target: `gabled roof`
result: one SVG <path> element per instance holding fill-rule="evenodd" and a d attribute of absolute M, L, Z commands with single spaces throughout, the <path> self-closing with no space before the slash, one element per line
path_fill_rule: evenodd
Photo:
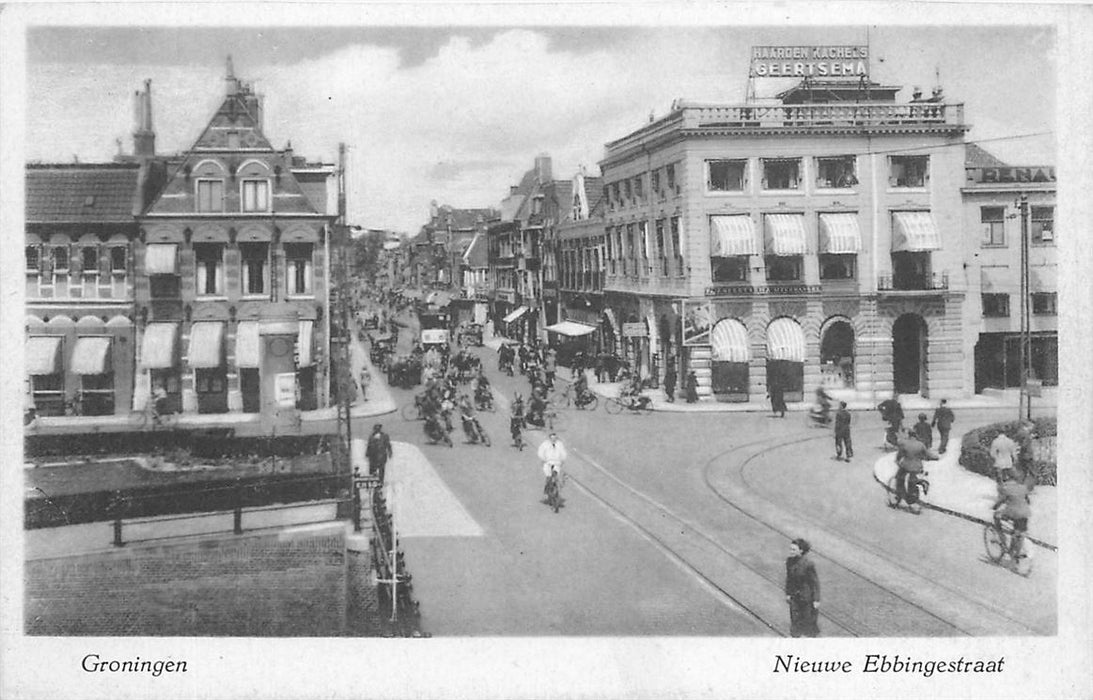
<path fill-rule="evenodd" d="M 484 268 L 488 267 L 488 248 L 485 234 L 478 232 L 467 246 L 462 257 L 464 264 L 473 269 L 478 268 Z"/>
<path fill-rule="evenodd" d="M 429 224 L 439 229 L 450 227 L 454 230 L 472 230 L 480 224 L 484 224 L 496 216 L 496 210 L 489 208 L 481 208 L 459 209 L 444 205 L 439 208 L 437 215 Z"/>
<path fill-rule="evenodd" d="M 26 195 L 26 223 L 135 223 L 134 203 L 138 200 L 139 164 L 35 164 L 27 166 L 25 187 Z"/>
<path fill-rule="evenodd" d="M 526 220 L 530 210 L 530 200 L 532 195 L 538 187 L 538 179 L 535 169 L 530 169 L 522 176 L 520 184 L 515 189 L 502 203 L 502 220 L 511 221 L 515 219 Z"/>
<path fill-rule="evenodd" d="M 972 168 L 978 168 L 1005 167 L 1008 165 L 975 143 L 969 142 L 965 144 L 965 167 Z"/>

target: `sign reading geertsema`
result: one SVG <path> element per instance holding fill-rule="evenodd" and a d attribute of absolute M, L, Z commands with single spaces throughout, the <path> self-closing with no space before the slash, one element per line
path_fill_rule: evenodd
<path fill-rule="evenodd" d="M 868 46 L 758 46 L 752 47 L 750 70 L 750 77 L 868 77 Z"/>

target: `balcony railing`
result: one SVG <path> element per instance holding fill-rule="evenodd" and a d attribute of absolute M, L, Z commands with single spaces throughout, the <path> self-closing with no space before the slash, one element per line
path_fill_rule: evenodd
<path fill-rule="evenodd" d="M 829 104 L 742 106 L 710 106 L 684 109 L 683 128 L 724 126 L 729 127 L 811 127 L 818 126 L 873 127 L 899 125 L 923 125 L 942 124 L 956 126 L 964 124 L 963 104 L 919 103 L 897 104 Z"/>
<path fill-rule="evenodd" d="M 921 275 L 886 275 L 878 277 L 878 291 L 885 292 L 931 292 L 944 291 L 949 288 L 948 273 L 933 273 Z"/>

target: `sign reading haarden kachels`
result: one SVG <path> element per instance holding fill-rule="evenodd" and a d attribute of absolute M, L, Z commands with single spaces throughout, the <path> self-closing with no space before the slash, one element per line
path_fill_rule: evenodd
<path fill-rule="evenodd" d="M 868 46 L 828 46 L 752 46 L 750 69 L 749 77 L 868 77 Z"/>

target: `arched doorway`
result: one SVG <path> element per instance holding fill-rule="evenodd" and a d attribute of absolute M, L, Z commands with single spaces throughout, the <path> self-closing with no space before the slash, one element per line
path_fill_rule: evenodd
<path fill-rule="evenodd" d="M 854 388 L 854 349 L 855 339 L 853 327 L 847 320 L 834 320 L 826 327 L 822 334 L 820 349 L 821 375 L 824 388 Z"/>
<path fill-rule="evenodd" d="M 806 351 L 806 343 L 803 329 L 795 319 L 788 317 L 779 317 L 770 322 L 767 328 L 767 378 L 768 388 L 778 388 L 782 391 L 785 401 L 794 402 L 803 401 L 804 381 L 803 367 Z"/>
<path fill-rule="evenodd" d="M 919 314 L 909 313 L 901 316 L 894 322 L 892 331 L 893 353 L 893 374 L 894 390 L 898 393 L 919 393 L 925 388 L 928 337 L 926 323 Z"/>
<path fill-rule="evenodd" d="M 748 402 L 749 378 L 750 346 L 745 326 L 739 321 L 734 319 L 722 319 L 714 326 L 710 335 L 711 351 L 711 391 L 719 401 L 736 402 Z"/>

